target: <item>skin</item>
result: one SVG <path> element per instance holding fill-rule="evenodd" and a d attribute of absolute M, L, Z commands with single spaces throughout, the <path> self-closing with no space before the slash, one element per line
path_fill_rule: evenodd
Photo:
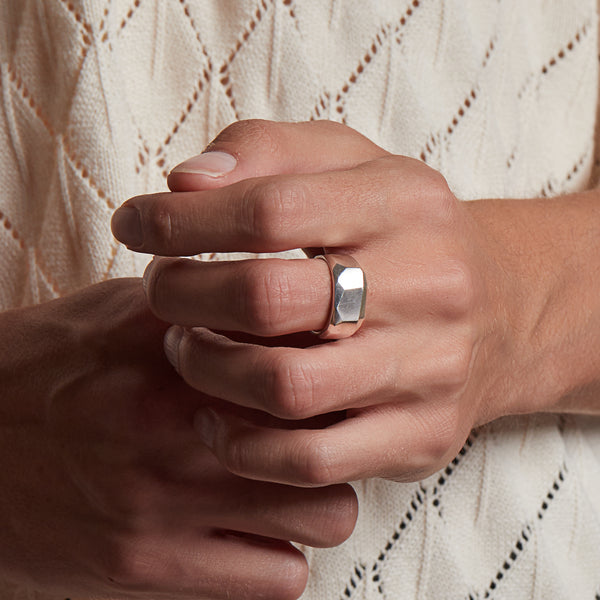
<path fill-rule="evenodd" d="M 2 470 L 0 474 L 0 577 L 60 597 L 205 599 L 226 598 L 298 598 L 306 584 L 307 566 L 304 557 L 288 540 L 318 546 L 338 545 L 351 533 L 358 511 L 353 490 L 346 485 L 311 490 L 241 479 L 223 468 L 193 430 L 193 414 L 213 401 L 185 384 L 164 357 L 162 344 L 167 325 L 150 314 L 139 279 L 120 279 L 102 283 L 51 303 L 0 313 L 0 368 L 3 396 L 0 412 Z"/>
<path fill-rule="evenodd" d="M 201 437 L 228 470 L 252 479 L 312 487 L 370 477 L 384 477 L 402 481 L 418 480 L 445 466 L 458 452 L 472 428 L 506 415 L 546 412 L 600 413 L 598 398 L 600 367 L 600 277 L 600 199 L 596 190 L 555 199 L 459 201 L 440 174 L 417 160 L 391 155 L 346 126 L 325 122 L 292 124 L 248 120 L 228 127 L 206 150 L 228 153 L 238 161 L 233 171 L 218 177 L 175 170 L 168 179 L 172 192 L 131 198 L 113 219 L 113 233 L 133 250 L 169 257 L 221 251 L 275 252 L 300 247 L 354 255 L 365 271 L 369 285 L 366 323 L 352 338 L 326 343 L 297 334 L 323 328 L 330 304 L 329 274 L 324 261 L 267 259 L 207 264 L 180 258 L 155 258 L 144 278 L 150 308 L 158 317 L 176 325 L 166 334 L 166 353 L 186 383 L 223 401 L 197 411 L 194 422 Z M 245 407 L 286 420 L 287 426 L 246 416 L 232 406 Z M 327 426 L 306 428 L 300 420 L 326 414 L 337 415 Z"/>

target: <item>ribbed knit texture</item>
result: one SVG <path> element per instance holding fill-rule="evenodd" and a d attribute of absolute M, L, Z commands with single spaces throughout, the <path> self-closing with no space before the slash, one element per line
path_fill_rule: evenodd
<path fill-rule="evenodd" d="M 597 95 L 597 6 L 593 0 L 115 0 L 5 0 L 0 3 L 0 57 L 2 104 L 0 115 L 0 308 L 44 301 L 107 278 L 140 273 L 146 261 L 113 241 L 108 224 L 114 208 L 131 195 L 165 189 L 165 175 L 180 161 L 199 152 L 219 130 L 236 119 L 258 117 L 283 120 L 332 119 L 347 123 L 390 151 L 420 158 L 443 172 L 458 198 L 548 196 L 589 187 L 595 161 L 594 129 Z M 395 599 L 600 600 L 600 421 L 594 418 L 533 417 L 505 419 L 473 433 L 463 450 L 448 468 L 425 482 L 406 485 L 372 479 L 356 485 L 360 503 L 360 520 L 351 539 L 335 550 L 306 550 L 312 571 L 305 599 Z M 0 599 L 45 597 L 43 593 L 18 589 L 6 582 Z"/>

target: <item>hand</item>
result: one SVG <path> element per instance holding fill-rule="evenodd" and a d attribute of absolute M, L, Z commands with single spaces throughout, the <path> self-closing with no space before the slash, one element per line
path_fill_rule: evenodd
<path fill-rule="evenodd" d="M 512 283 L 497 264 L 498 247 L 471 213 L 470 204 L 457 201 L 441 175 L 417 160 L 391 155 L 348 128 L 331 123 L 281 124 L 254 121 L 233 124 L 208 149 L 219 153 L 185 163 L 170 175 L 171 193 L 134 198 L 116 213 L 113 223 L 114 234 L 134 250 L 168 256 L 218 251 L 274 252 L 301 247 L 353 254 L 365 271 L 369 286 L 365 325 L 351 338 L 323 344 L 315 336 L 307 347 L 300 347 L 292 334 L 321 329 L 328 318 L 330 274 L 321 260 L 251 260 L 209 264 L 182 259 L 155 259 L 145 275 L 147 294 L 152 311 L 164 320 L 186 327 L 170 329 L 166 344 L 172 362 L 190 386 L 229 402 L 199 411 L 195 420 L 204 440 L 230 471 L 256 479 L 311 487 L 375 476 L 417 481 L 446 465 L 459 450 L 473 427 L 514 410 L 501 397 L 513 368 L 504 298 L 509 297 Z M 345 410 L 345 418 L 323 429 L 269 427 L 240 417 L 228 403 L 261 410 L 283 419 L 294 420 Z M 260 337 L 241 341 L 228 330 Z M 285 335 L 274 346 L 266 338 Z"/>
<path fill-rule="evenodd" d="M 0 368 L 2 375 L 0 505 L 0 576 L 56 595 L 88 597 L 251 598 L 297 598 L 306 583 L 307 569 L 303 556 L 287 540 L 318 546 L 338 544 L 351 533 L 356 515 L 356 499 L 349 485 L 319 490 L 304 490 L 238 478 L 223 469 L 193 431 L 192 414 L 211 400 L 186 386 L 165 359 L 161 346 L 166 325 L 154 318 L 147 308 L 140 280 L 114 280 L 47 304 L 0 314 Z"/>

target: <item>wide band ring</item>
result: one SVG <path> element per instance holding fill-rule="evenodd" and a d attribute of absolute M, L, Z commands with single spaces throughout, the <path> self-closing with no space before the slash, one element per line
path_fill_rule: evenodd
<path fill-rule="evenodd" d="M 331 305 L 329 318 L 324 328 L 320 331 L 314 331 L 321 339 L 340 339 L 352 336 L 361 326 L 365 316 L 365 312 L 367 289 L 367 284 L 365 275 L 358 263 L 352 256 L 340 254 L 325 254 L 314 257 L 323 260 L 328 264 L 331 276 Z"/>

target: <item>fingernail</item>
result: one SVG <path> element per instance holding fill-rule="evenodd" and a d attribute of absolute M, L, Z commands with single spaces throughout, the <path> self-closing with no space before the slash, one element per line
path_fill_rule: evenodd
<path fill-rule="evenodd" d="M 156 261 L 156 256 L 154 256 L 151 262 L 147 265 L 143 275 L 142 283 L 144 291 L 147 295 L 147 290 L 149 281 Z"/>
<path fill-rule="evenodd" d="M 167 331 L 164 338 L 164 350 L 167 358 L 178 373 L 179 371 L 179 346 L 184 334 L 183 328 L 179 326 L 172 326 Z"/>
<path fill-rule="evenodd" d="M 202 175 L 213 177 L 220 177 L 232 172 L 237 165 L 237 161 L 235 157 L 227 153 L 219 151 L 211 151 L 200 154 L 181 163 L 174 168 L 170 173 L 186 173 Z"/>
<path fill-rule="evenodd" d="M 213 448 L 217 429 L 219 421 L 218 417 L 214 411 L 208 408 L 204 408 L 197 411 L 194 417 L 194 428 L 199 434 L 201 439 L 209 448 Z"/>
<path fill-rule="evenodd" d="M 143 235 L 141 217 L 138 209 L 133 206 L 126 205 L 118 209 L 113 215 L 111 223 L 112 232 L 116 239 L 129 247 L 135 248 L 141 246 L 143 242 Z"/>

